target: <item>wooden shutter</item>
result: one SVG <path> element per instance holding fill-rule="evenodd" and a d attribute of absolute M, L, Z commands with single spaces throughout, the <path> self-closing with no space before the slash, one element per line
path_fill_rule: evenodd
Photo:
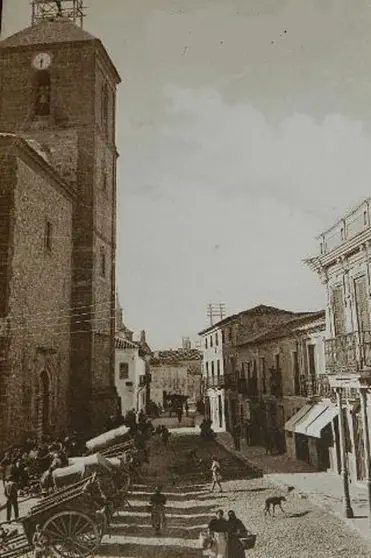
<path fill-rule="evenodd" d="M 363 276 L 354 280 L 355 291 L 356 307 L 358 326 L 359 331 L 370 331 L 370 318 L 368 300 L 367 285 L 366 278 Z"/>
<path fill-rule="evenodd" d="M 344 302 L 343 289 L 340 285 L 339 287 L 335 287 L 332 291 L 332 308 L 334 320 L 334 324 L 335 336 L 340 335 L 345 335 L 345 315 Z"/>

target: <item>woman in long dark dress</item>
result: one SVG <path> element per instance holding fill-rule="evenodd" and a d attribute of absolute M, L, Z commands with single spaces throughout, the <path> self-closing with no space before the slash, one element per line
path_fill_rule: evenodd
<path fill-rule="evenodd" d="M 227 536 L 228 522 L 223 518 L 224 514 L 222 510 L 218 510 L 215 517 L 210 522 L 208 527 L 209 533 L 214 540 L 214 546 L 212 554 L 216 558 L 227 558 L 227 544 L 228 534 Z"/>
<path fill-rule="evenodd" d="M 228 513 L 227 529 L 228 533 L 228 558 L 245 558 L 245 553 L 244 548 L 239 538 L 246 536 L 248 532 L 242 521 L 238 519 L 234 511 L 230 510 Z"/>

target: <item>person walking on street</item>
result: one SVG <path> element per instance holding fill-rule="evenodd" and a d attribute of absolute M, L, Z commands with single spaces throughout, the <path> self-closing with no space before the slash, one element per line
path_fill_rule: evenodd
<path fill-rule="evenodd" d="M 223 492 L 221 481 L 222 480 L 221 469 L 220 464 L 216 457 L 212 457 L 212 463 L 211 467 L 212 477 L 212 483 L 211 490 L 213 493 L 216 486 L 217 484 L 221 492 Z"/>
<path fill-rule="evenodd" d="M 241 425 L 238 423 L 237 422 L 234 426 L 233 431 L 233 436 L 235 449 L 236 451 L 240 451 L 241 449 Z"/>
<path fill-rule="evenodd" d="M 11 521 L 12 512 L 13 508 L 15 520 L 17 520 L 19 516 L 18 501 L 18 486 L 13 476 L 10 476 L 8 480 L 6 481 L 4 490 L 4 494 L 6 498 L 6 507 L 7 521 Z"/>
<path fill-rule="evenodd" d="M 161 439 L 165 447 L 167 446 L 170 435 L 170 433 L 168 429 L 164 426 L 162 426 L 161 433 L 160 432 Z"/>
<path fill-rule="evenodd" d="M 230 510 L 228 513 L 227 529 L 228 535 L 228 557 L 233 558 L 245 558 L 245 551 L 240 539 L 241 538 L 246 536 L 248 532 L 245 526 L 242 521 L 238 518 L 233 510 Z"/>
<path fill-rule="evenodd" d="M 189 413 L 189 409 L 188 400 L 186 400 L 185 405 L 185 410 L 186 416 L 188 419 Z"/>
<path fill-rule="evenodd" d="M 268 454 L 272 455 L 273 447 L 273 443 L 271 430 L 267 429 L 265 432 L 265 446 L 267 456 Z"/>
<path fill-rule="evenodd" d="M 1 473 L 3 483 L 3 487 L 5 487 L 7 477 L 9 469 L 11 465 L 11 461 L 9 453 L 7 452 L 0 463 Z"/>
<path fill-rule="evenodd" d="M 251 424 L 249 420 L 247 419 L 246 418 L 245 425 L 245 438 L 247 446 L 250 446 L 251 442 Z"/>
<path fill-rule="evenodd" d="M 224 512 L 220 508 L 216 513 L 216 517 L 211 520 L 208 527 L 209 533 L 212 538 L 214 542 L 213 555 L 217 558 L 228 558 L 228 527 L 227 522 L 224 517 Z M 234 558 L 234 556 L 229 557 Z"/>
<path fill-rule="evenodd" d="M 178 423 L 181 423 L 183 414 L 183 407 L 181 406 L 180 405 L 177 411 Z"/>
<path fill-rule="evenodd" d="M 156 534 L 159 535 L 166 525 L 166 521 L 165 508 L 167 501 L 166 497 L 162 492 L 162 486 L 156 486 L 155 491 L 150 498 L 150 505 L 151 517 L 152 525 L 155 530 Z"/>

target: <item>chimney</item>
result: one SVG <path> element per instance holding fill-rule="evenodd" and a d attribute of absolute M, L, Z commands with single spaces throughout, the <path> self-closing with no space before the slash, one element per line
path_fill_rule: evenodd
<path fill-rule="evenodd" d="M 142 330 L 140 334 L 140 341 L 142 344 L 146 343 L 146 334 L 145 330 Z"/>

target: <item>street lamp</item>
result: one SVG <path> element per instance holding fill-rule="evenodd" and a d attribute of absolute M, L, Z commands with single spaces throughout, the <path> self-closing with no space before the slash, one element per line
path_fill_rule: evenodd
<path fill-rule="evenodd" d="M 346 460 L 345 434 L 344 421 L 343 409 L 342 400 L 342 387 L 336 387 L 335 389 L 338 409 L 339 409 L 339 436 L 340 446 L 341 468 L 341 474 L 343 482 L 343 488 L 344 496 L 343 500 L 344 504 L 344 514 L 346 518 L 353 518 L 354 516 L 353 510 L 351 506 L 349 486 L 349 481 Z"/>

